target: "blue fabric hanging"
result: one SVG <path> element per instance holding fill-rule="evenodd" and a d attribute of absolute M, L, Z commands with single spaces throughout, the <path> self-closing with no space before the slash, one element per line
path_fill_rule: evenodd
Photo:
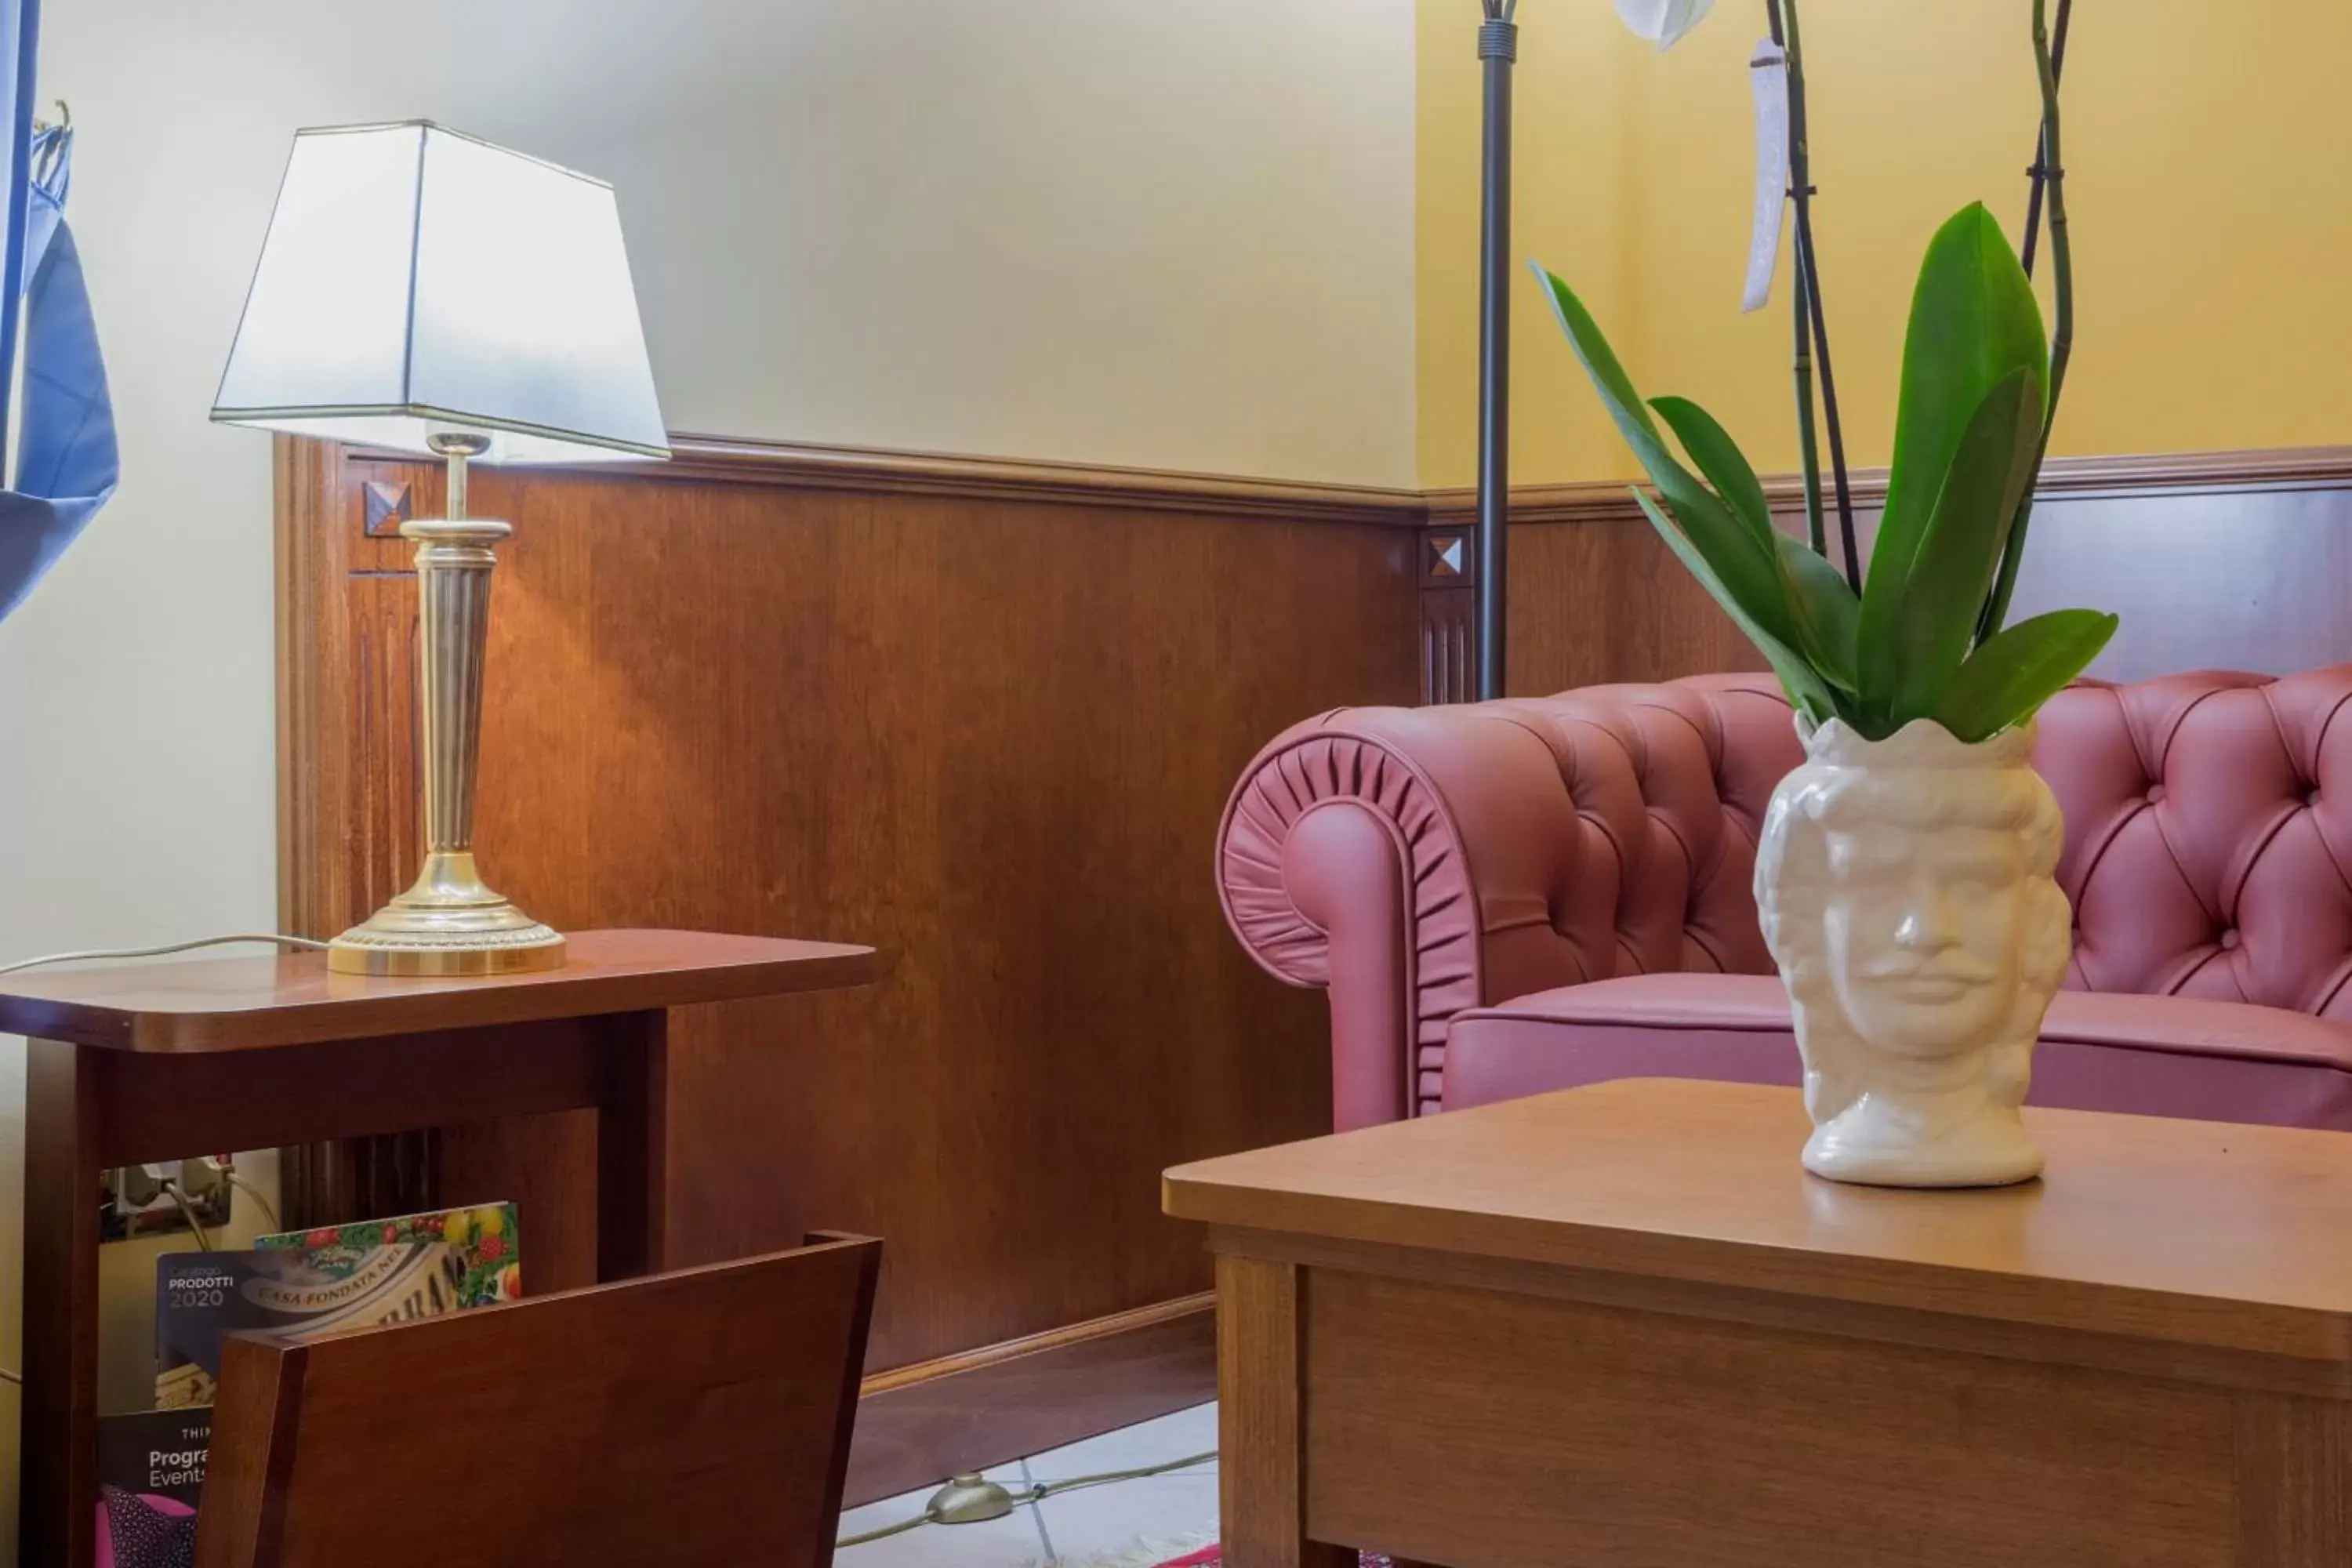
<path fill-rule="evenodd" d="M 5 157 L 0 167 L 0 293 L 9 307 L 0 312 L 0 431 L 6 430 L 15 391 L 14 371 L 17 362 L 19 312 L 16 308 L 29 275 L 25 268 L 34 100 L 37 88 L 39 0 L 0 0 L 0 154 Z"/>
<path fill-rule="evenodd" d="M 43 127 L 31 138 L 26 169 L 27 192 L 21 277 L 25 279 L 23 401 L 14 488 L 0 494 L 0 619 L 15 610 L 112 494 L 119 480 L 119 450 L 108 384 L 76 242 L 63 212 L 70 178 L 72 130 L 60 125 Z"/>

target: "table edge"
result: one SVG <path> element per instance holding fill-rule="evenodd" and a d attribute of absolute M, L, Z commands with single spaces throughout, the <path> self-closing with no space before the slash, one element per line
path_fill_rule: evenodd
<path fill-rule="evenodd" d="M 442 980 L 409 994 L 393 989 L 366 997 L 321 999 L 290 1005 L 191 1011 L 152 1011 L 94 1001 L 57 1001 L 0 994 L 0 1031 L 131 1055 L 226 1054 L 330 1041 L 582 1017 L 851 988 L 874 983 L 881 970 L 877 950 L 859 944 L 809 943 L 822 952 L 689 967 L 575 976 L 566 982 L 488 986 L 465 1003 L 469 1012 L 461 1023 L 436 1019 L 457 993 Z"/>
<path fill-rule="evenodd" d="M 2062 1331 L 2094 1331 L 2125 1339 L 2266 1355 L 2352 1371 L 2352 1310 L 2204 1295 L 2139 1286 L 2017 1274 L 1911 1259 L 1835 1253 L 1584 1222 L 1478 1215 L 1384 1200 L 1281 1191 L 1301 1209 L 1270 1218 L 1262 1205 L 1233 1205 L 1234 1195 L 1264 1196 L 1269 1190 L 1185 1178 L 1177 1166 L 1162 1175 L 1162 1212 L 1171 1218 L 1204 1225 L 1213 1232 L 1250 1233 L 1380 1251 L 1453 1254 L 1538 1268 L 1575 1269 L 1978 1319 Z M 2210 1324 L 2224 1308 L 2236 1332 L 2197 1331 Z M 1955 1308 L 1952 1297 L 1961 1289 L 1986 1299 L 1965 1309 Z M 1519 1238 L 1539 1234 L 1545 1245 L 1527 1245 Z"/>

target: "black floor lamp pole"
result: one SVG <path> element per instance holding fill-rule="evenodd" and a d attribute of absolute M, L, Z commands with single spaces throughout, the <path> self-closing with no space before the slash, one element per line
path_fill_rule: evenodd
<path fill-rule="evenodd" d="M 1478 492 L 1475 539 L 1475 623 L 1477 697 L 1482 700 L 1503 697 L 1506 687 L 1509 306 L 1511 209 L 1511 89 L 1517 47 L 1516 0 L 1484 0 L 1486 18 L 1478 33 L 1478 53 L 1484 68 L 1484 134 L 1479 382 Z"/>

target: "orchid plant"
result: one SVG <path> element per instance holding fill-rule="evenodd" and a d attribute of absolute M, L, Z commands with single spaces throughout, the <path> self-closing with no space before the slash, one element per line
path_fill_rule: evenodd
<path fill-rule="evenodd" d="M 2059 157 L 2058 61 L 2046 24 L 2046 0 L 2033 0 L 2033 43 L 2043 102 L 2032 214 L 2047 190 L 2057 332 L 2048 337 L 2027 268 L 1980 202 L 1958 212 L 1931 240 L 1914 294 L 1905 348 L 1892 468 L 1866 581 L 1859 568 L 1811 241 L 1796 0 L 1769 0 L 1774 37 L 1788 45 L 1793 196 L 1798 200 L 1797 384 L 1810 539 L 1801 542 L 1775 529 L 1763 484 L 1731 437 L 1696 403 L 1676 396 L 1643 400 L 1586 307 L 1561 279 L 1537 268 L 1577 355 L 1657 493 L 1634 489 L 1640 507 L 1671 549 L 1765 655 L 1798 710 L 1815 726 L 1838 720 L 1874 741 L 1925 719 L 1973 743 L 2023 722 L 2092 661 L 2117 627 L 2114 615 L 2071 608 L 2005 624 L 2072 342 L 2073 282 Z M 1810 370 L 1819 353 L 1846 570 L 1832 564 L 1826 549 Z M 1712 0 L 1615 0 L 1633 30 L 1666 47 L 1706 16 Z"/>

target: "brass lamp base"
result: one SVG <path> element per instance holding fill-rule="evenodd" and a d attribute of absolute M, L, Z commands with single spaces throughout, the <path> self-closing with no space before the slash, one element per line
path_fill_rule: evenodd
<path fill-rule="evenodd" d="M 367 921 L 329 943 L 328 968 L 341 973 L 410 976 L 481 976 L 556 969 L 565 963 L 564 939 L 483 884 L 472 848 L 489 595 L 496 545 L 512 533 L 508 522 L 467 517 L 468 460 L 488 449 L 489 438 L 477 432 L 442 431 L 429 444 L 447 458 L 447 520 L 409 520 L 399 531 L 415 543 L 419 628 L 418 683 L 426 858 L 415 884 Z"/>
<path fill-rule="evenodd" d="M 482 883 L 470 851 L 431 852 L 416 883 L 366 921 L 337 937 L 329 946 L 328 965 L 332 973 L 409 976 L 481 976 L 556 969 L 565 963 L 565 939 Z"/>

